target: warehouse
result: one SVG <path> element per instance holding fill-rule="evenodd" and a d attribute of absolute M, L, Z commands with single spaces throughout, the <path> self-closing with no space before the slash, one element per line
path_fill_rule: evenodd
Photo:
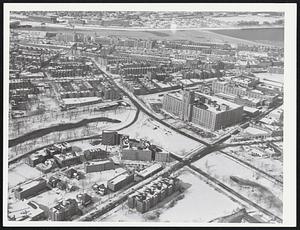
<path fill-rule="evenodd" d="M 134 174 L 133 174 L 126 172 L 115 177 L 107 182 L 107 187 L 112 191 L 117 191 L 124 187 L 132 182 L 133 182 L 134 178 Z"/>
<path fill-rule="evenodd" d="M 162 169 L 162 166 L 158 163 L 157 163 L 153 165 L 149 167 L 148 167 L 145 169 L 137 173 L 137 176 L 142 179 L 145 179 L 153 175 L 158 172 Z"/>

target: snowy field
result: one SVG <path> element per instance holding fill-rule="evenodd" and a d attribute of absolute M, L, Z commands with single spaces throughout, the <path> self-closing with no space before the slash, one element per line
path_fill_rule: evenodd
<path fill-rule="evenodd" d="M 223 151 L 228 153 L 240 159 L 245 161 L 258 168 L 265 171 L 267 173 L 282 181 L 283 179 L 283 162 L 277 159 L 273 159 L 268 157 L 252 156 L 252 151 L 255 155 L 256 149 L 253 148 L 253 146 L 244 146 L 243 148 L 239 147 L 229 147 L 223 150 Z"/>
<path fill-rule="evenodd" d="M 201 159 L 194 163 L 195 166 L 209 174 L 241 194 L 266 209 L 270 211 L 279 216 L 283 215 L 282 214 L 282 187 L 266 178 L 261 174 L 245 166 L 218 152 L 215 152 Z M 249 180 L 257 183 L 265 189 L 255 188 L 246 188 L 239 185 L 231 180 L 229 176 L 236 176 L 240 178 Z"/>
<path fill-rule="evenodd" d="M 174 206 L 170 206 L 171 201 L 160 207 L 143 214 L 139 213 L 135 210 L 131 210 L 125 205 L 120 206 L 108 214 L 102 221 L 109 222 L 144 222 L 142 221 L 155 222 L 192 222 L 201 223 L 208 222 L 218 217 L 230 214 L 235 210 L 242 207 L 242 205 L 235 202 L 225 195 L 217 191 L 200 178 L 198 175 L 194 175 L 189 169 L 185 168 L 179 172 L 179 177 L 184 183 L 188 184 L 188 188 L 183 194 L 183 199 L 175 201 Z M 155 216 L 155 219 L 149 218 L 149 216 Z"/>
<path fill-rule="evenodd" d="M 131 138 L 139 139 L 144 138 L 150 141 L 150 142 L 178 155 L 183 156 L 193 150 L 203 145 L 195 141 L 191 140 L 180 134 L 179 134 L 172 130 L 163 126 L 149 117 L 143 113 L 140 113 L 139 118 L 136 123 L 129 127 L 121 131 L 120 133 L 130 135 Z"/>

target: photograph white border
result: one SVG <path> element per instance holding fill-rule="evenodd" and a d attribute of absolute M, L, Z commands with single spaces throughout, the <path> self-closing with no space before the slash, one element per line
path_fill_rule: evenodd
<path fill-rule="evenodd" d="M 296 116 L 297 107 L 296 102 L 296 92 L 297 88 L 296 75 L 297 58 L 296 53 L 296 39 L 297 5 L 292 3 L 197 3 L 160 3 L 150 4 L 146 3 L 136 4 L 131 3 L 125 4 L 115 3 L 111 4 L 105 3 L 94 4 L 72 3 L 52 3 L 34 4 L 30 3 L 26 4 L 18 3 L 4 3 L 3 14 L 4 21 L 3 42 L 4 51 L 3 56 L 4 63 L 3 106 L 3 188 L 3 226 L 49 226 L 49 222 L 45 221 L 34 221 L 36 222 L 24 221 L 20 222 L 7 220 L 8 174 L 8 114 L 9 102 L 8 98 L 9 94 L 9 11 L 93 11 L 98 8 L 101 11 L 229 11 L 246 11 L 251 12 L 264 11 L 285 12 L 284 39 L 284 143 L 283 151 L 284 155 L 283 182 L 283 224 L 243 224 L 211 223 L 178 223 L 134 222 L 51 222 L 51 226 L 185 226 L 196 226 L 237 227 L 235 226 L 244 227 L 248 226 L 255 227 L 291 227 L 296 226 L 296 126 L 297 121 Z"/>

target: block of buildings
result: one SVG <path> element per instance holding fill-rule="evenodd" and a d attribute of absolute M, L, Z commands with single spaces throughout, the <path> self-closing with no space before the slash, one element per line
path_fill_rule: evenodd
<path fill-rule="evenodd" d="M 14 194 L 17 199 L 22 200 L 36 195 L 47 188 L 47 182 L 45 179 L 41 178 L 34 180 L 26 184 L 24 184 L 19 187 L 15 189 Z"/>
<path fill-rule="evenodd" d="M 134 174 L 133 174 L 126 172 L 121 174 L 120 174 L 113 178 L 108 181 L 107 184 L 108 189 L 110 189 L 112 191 L 117 191 L 124 187 L 132 182 L 133 182 L 134 178 Z"/>
<path fill-rule="evenodd" d="M 83 153 L 86 160 L 101 159 L 103 159 L 107 157 L 108 153 L 108 152 L 100 148 L 96 148 L 94 149 L 89 149 L 84 151 Z"/>
<path fill-rule="evenodd" d="M 74 199 L 68 199 L 60 202 L 49 210 L 49 216 L 52 221 L 66 221 L 70 220 L 73 216 L 78 214 L 80 213 L 80 209 L 78 208 L 78 204 L 76 200 Z"/>
<path fill-rule="evenodd" d="M 102 160 L 98 161 L 86 162 L 84 164 L 84 169 L 85 173 L 100 172 L 102 171 L 114 169 L 114 163 L 110 160 Z"/>
<path fill-rule="evenodd" d="M 81 155 L 79 153 L 75 152 L 67 152 L 69 153 L 61 154 L 54 155 L 54 158 L 57 162 L 59 166 L 60 167 L 64 167 L 72 165 L 81 163 Z"/>
<path fill-rule="evenodd" d="M 251 81 L 251 80 L 247 81 L 243 80 L 238 80 L 238 78 L 234 78 L 229 81 L 214 81 L 212 84 L 212 91 L 215 93 L 222 93 L 226 95 L 243 96 L 250 98 L 259 99 L 260 103 L 267 104 L 265 105 L 273 104 L 278 97 L 280 95 L 268 90 L 264 90 L 263 88 L 258 89 L 252 87 L 257 85 L 258 84 L 256 80 Z M 240 99 L 235 99 L 241 102 L 243 101 Z M 247 101 L 248 105 L 249 107 L 249 101 L 248 103 Z"/>

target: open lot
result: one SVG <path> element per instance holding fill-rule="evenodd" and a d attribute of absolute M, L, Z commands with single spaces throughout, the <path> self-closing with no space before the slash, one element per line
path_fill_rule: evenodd
<path fill-rule="evenodd" d="M 260 150 L 256 149 L 256 145 L 253 146 L 249 146 L 229 147 L 223 150 L 223 151 L 241 159 L 260 169 L 273 176 L 279 180 L 283 181 L 283 162 L 279 159 L 275 159 L 269 156 L 260 156 L 259 154 L 255 154 Z M 261 154 L 266 154 L 263 152 L 261 152 Z"/>
<path fill-rule="evenodd" d="M 271 181 L 258 172 L 245 166 L 218 152 L 215 152 L 211 154 L 194 163 L 195 166 L 207 173 L 228 186 L 259 205 L 264 208 L 271 211 L 278 216 L 282 216 L 282 187 L 278 184 Z M 237 177 L 252 183 L 252 185 L 247 186 L 243 186 L 237 183 L 230 178 L 232 176 Z"/>
<path fill-rule="evenodd" d="M 121 131 L 122 134 L 127 134 L 131 137 L 137 139 L 144 138 L 150 141 L 150 142 L 178 155 L 183 156 L 193 150 L 199 148 L 202 144 L 187 138 L 183 135 L 179 134 L 172 130 L 163 126 L 149 117 L 143 113 L 140 113 L 139 118 L 136 123 L 129 127 Z"/>

